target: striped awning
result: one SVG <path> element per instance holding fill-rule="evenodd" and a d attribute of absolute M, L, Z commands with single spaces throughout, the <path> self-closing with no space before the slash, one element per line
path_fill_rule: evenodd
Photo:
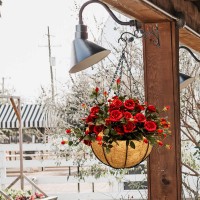
<path fill-rule="evenodd" d="M 26 104 L 21 106 L 22 127 L 23 128 L 43 128 L 54 127 L 55 125 L 55 118 L 52 112 L 48 111 L 45 107 L 46 106 L 35 104 Z M 17 128 L 19 127 L 19 123 L 17 119 L 17 117 L 13 108 L 12 105 L 8 104 L 3 104 L 1 105 L 0 106 L 0 128 Z"/>

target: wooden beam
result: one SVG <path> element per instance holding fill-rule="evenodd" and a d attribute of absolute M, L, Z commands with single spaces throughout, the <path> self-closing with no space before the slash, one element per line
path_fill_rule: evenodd
<path fill-rule="evenodd" d="M 168 118 L 171 123 L 172 136 L 171 136 L 164 141 L 173 146 L 172 147 L 171 151 L 164 148 L 154 148 L 149 157 L 148 164 L 148 172 L 149 200 L 181 200 L 181 161 L 180 157 L 181 153 L 180 130 L 180 91 L 179 87 L 178 46 L 179 42 L 178 37 L 178 31 L 174 22 L 164 22 L 162 23 L 158 23 L 160 42 L 160 47 L 156 47 L 149 39 L 143 39 L 144 55 L 145 86 L 146 101 L 150 104 L 158 105 L 161 108 L 166 105 L 170 105 L 171 109 L 168 113 Z M 145 31 L 150 26 L 156 24 L 151 24 L 145 23 Z"/>
<path fill-rule="evenodd" d="M 196 2 L 200 1 L 200 0 L 183 0 L 186 1 L 198 1 Z"/>
<path fill-rule="evenodd" d="M 194 34 L 193 35 L 190 31 L 185 28 L 184 29 L 180 29 L 179 32 L 179 38 L 180 42 L 186 45 L 194 50 L 198 52 L 200 52 L 200 38 Z"/>
<path fill-rule="evenodd" d="M 20 113 L 14 101 L 13 97 L 10 97 L 10 100 L 13 108 L 17 117 L 18 121 L 21 121 Z M 20 109 L 20 108 L 19 107 L 19 109 Z"/>
<path fill-rule="evenodd" d="M 198 52 L 200 52 L 200 12 L 195 4 L 191 2 L 187 1 L 173 0 L 175 1 L 163 0 L 153 0 L 149 1 L 141 0 L 100 0 L 107 4 L 113 9 L 127 16 L 127 17 L 134 18 L 144 23 L 154 23 L 168 21 L 176 21 L 173 17 L 174 13 L 179 12 L 184 12 L 186 19 L 186 26 L 180 29 L 179 35 L 180 37 L 180 42 Z M 190 31 L 187 27 L 191 27 Z"/>

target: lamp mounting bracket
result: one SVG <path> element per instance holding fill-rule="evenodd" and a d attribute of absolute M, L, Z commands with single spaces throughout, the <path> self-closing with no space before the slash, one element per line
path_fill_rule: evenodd
<path fill-rule="evenodd" d="M 117 22 L 118 24 L 123 25 L 135 26 L 137 30 L 138 29 L 141 29 L 142 25 L 141 23 L 136 20 L 131 20 L 127 22 L 124 22 L 118 19 L 116 16 L 105 3 L 101 2 L 98 0 L 90 0 L 86 2 L 81 6 L 81 7 L 79 11 L 79 24 L 83 25 L 84 24 L 83 22 L 83 18 L 82 16 L 84 8 L 88 5 L 92 3 L 97 3 L 102 5 L 107 11 L 113 19 L 113 20 Z"/>
<path fill-rule="evenodd" d="M 184 46 L 179 46 L 179 49 L 183 49 L 187 50 L 190 54 L 195 60 L 195 61 L 200 62 L 200 58 L 199 60 L 194 54 L 188 47 Z"/>

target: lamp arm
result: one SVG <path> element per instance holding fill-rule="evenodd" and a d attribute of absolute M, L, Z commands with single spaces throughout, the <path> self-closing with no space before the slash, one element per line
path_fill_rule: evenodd
<path fill-rule="evenodd" d="M 108 12 L 110 15 L 114 20 L 115 21 L 119 24 L 122 25 L 136 26 L 136 29 L 141 28 L 141 23 L 140 23 L 136 20 L 131 20 L 128 22 L 124 22 L 118 19 L 115 15 L 105 3 L 101 2 L 98 0 L 91 0 L 86 2 L 81 6 L 81 7 L 79 11 L 79 24 L 83 24 L 83 20 L 82 15 L 84 8 L 88 5 L 92 3 L 98 3 L 102 5 Z"/>
<path fill-rule="evenodd" d="M 188 47 L 184 46 L 179 46 L 179 49 L 183 48 L 181 49 L 186 49 L 197 62 L 200 62 L 200 58 L 199 60 L 194 54 Z"/>

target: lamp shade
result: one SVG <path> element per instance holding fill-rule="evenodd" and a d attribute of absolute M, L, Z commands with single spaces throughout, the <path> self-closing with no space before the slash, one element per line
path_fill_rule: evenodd
<path fill-rule="evenodd" d="M 80 24 L 78 25 L 76 25 L 76 29 L 75 38 L 72 45 L 72 50 L 71 67 L 69 71 L 69 73 L 75 73 L 83 70 L 95 64 L 107 56 L 110 52 L 110 50 L 108 50 L 94 43 L 87 40 L 88 36 L 87 31 L 87 26 Z"/>
<path fill-rule="evenodd" d="M 184 89 L 186 87 L 191 83 L 194 81 L 194 77 L 191 77 L 182 73 L 179 73 L 180 88 L 180 90 Z"/>
<path fill-rule="evenodd" d="M 75 73 L 83 70 L 95 64 L 100 61 L 107 56 L 110 52 L 110 50 L 105 49 L 102 47 L 95 44 L 94 43 L 87 40 L 79 39 L 80 38 L 73 40 L 72 53 L 72 66 L 69 72 L 70 73 Z"/>

